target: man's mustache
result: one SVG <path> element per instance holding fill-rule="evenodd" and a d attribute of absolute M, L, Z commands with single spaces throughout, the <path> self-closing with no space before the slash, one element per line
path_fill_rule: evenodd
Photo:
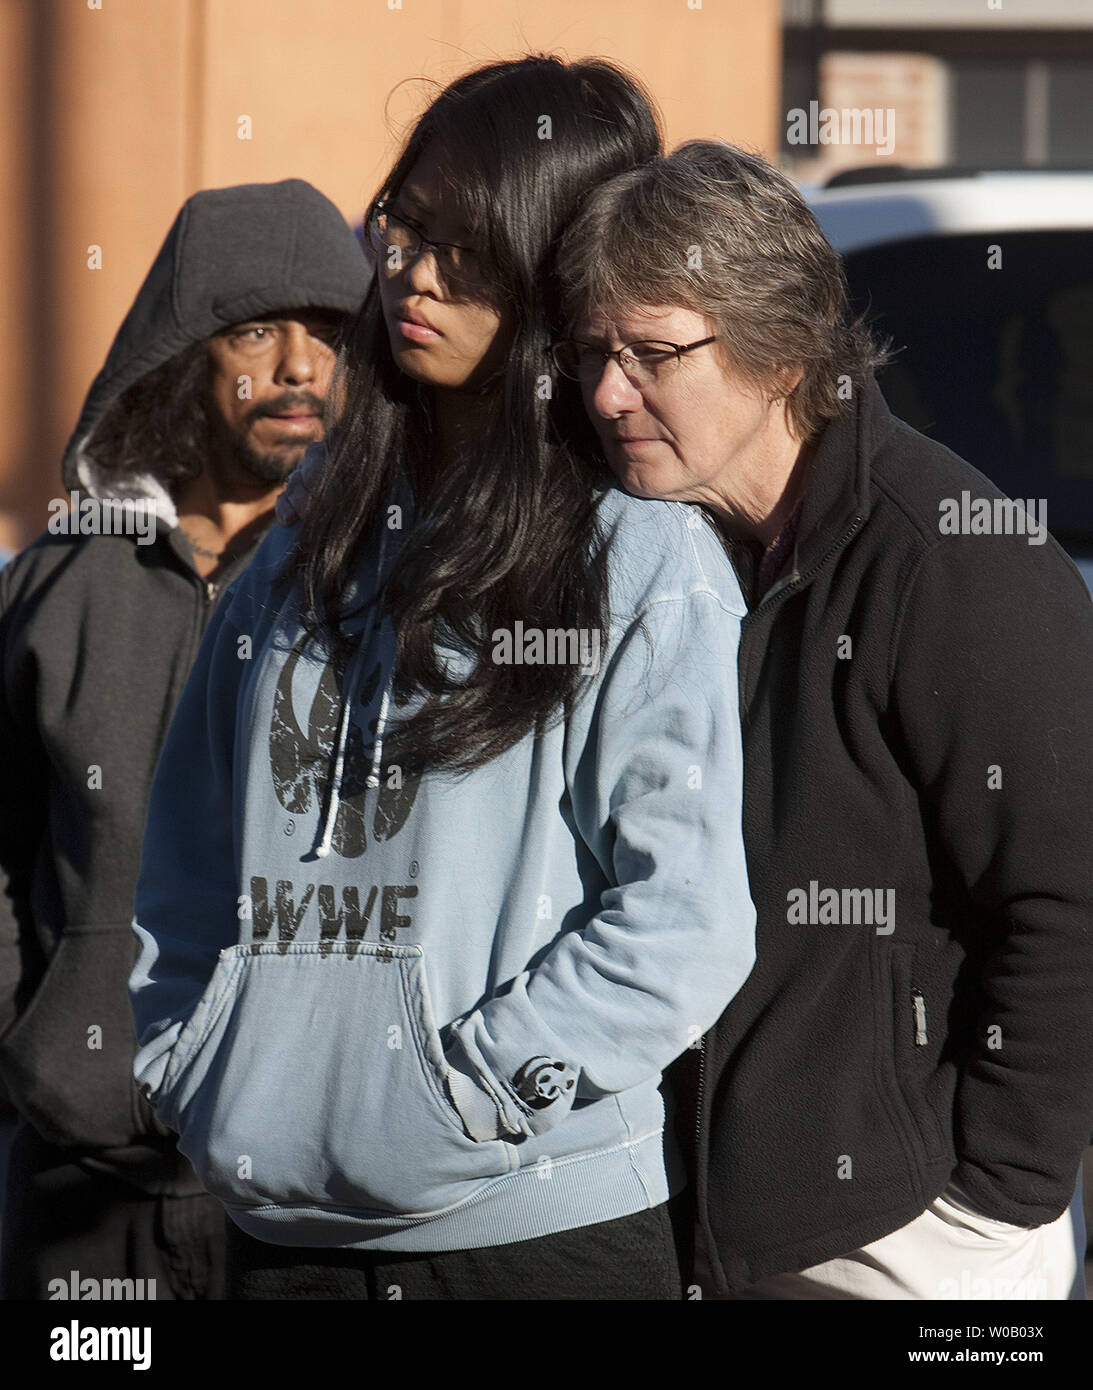
<path fill-rule="evenodd" d="M 309 392 L 287 394 L 272 400 L 263 402 L 253 407 L 245 417 L 248 425 L 264 417 L 295 413 L 313 413 L 321 418 L 324 411 L 324 400 Z"/>

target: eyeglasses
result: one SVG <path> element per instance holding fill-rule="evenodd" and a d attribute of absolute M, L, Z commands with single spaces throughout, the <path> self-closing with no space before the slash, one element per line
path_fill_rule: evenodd
<path fill-rule="evenodd" d="M 598 381 L 608 360 L 615 359 L 630 382 L 636 385 L 648 384 L 669 375 L 675 369 L 683 355 L 715 341 L 717 334 L 689 344 L 682 345 L 657 341 L 634 342 L 612 352 L 577 340 L 564 340 L 552 345 L 551 354 L 556 367 L 566 377 L 587 384 Z"/>
<path fill-rule="evenodd" d="M 437 241 L 426 237 L 419 226 L 390 211 L 387 200 L 376 203 L 375 212 L 369 224 L 369 233 L 372 239 L 383 247 L 396 249 L 407 256 L 415 257 L 426 247 L 432 248 L 435 254 L 438 268 L 445 278 L 463 281 L 477 281 L 481 279 L 481 268 L 478 251 L 456 244 Z M 393 269 L 402 268 L 399 262 Z"/>

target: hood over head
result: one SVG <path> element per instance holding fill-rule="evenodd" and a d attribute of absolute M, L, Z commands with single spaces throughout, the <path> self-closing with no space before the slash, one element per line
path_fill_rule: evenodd
<path fill-rule="evenodd" d="M 99 497 L 153 497 L 164 520 L 174 524 L 174 508 L 164 486 L 150 474 L 127 479 L 100 476 L 82 450 L 108 409 L 130 385 L 186 348 L 240 321 L 280 309 L 315 307 L 355 314 L 363 301 L 372 272 L 356 236 L 334 204 L 310 184 L 297 178 L 276 182 L 198 191 L 184 203 L 117 333 L 103 365 L 92 383 L 62 461 L 63 486 Z"/>

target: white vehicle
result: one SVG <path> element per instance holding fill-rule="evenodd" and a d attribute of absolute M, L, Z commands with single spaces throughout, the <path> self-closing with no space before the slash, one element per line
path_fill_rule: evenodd
<path fill-rule="evenodd" d="M 869 171 L 845 172 L 823 188 L 804 190 L 825 234 L 842 255 L 856 308 L 868 309 L 879 334 L 891 337 L 894 359 L 877 377 L 894 413 L 964 457 L 1012 497 L 1045 503 L 1048 529 L 1069 552 L 1093 590 L 1093 172 Z"/>

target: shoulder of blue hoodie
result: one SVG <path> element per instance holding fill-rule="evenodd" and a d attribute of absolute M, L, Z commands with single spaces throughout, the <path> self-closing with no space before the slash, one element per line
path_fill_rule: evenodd
<path fill-rule="evenodd" d="M 535 964 L 447 1029 L 450 1096 L 472 1138 L 541 1133 L 562 1120 L 576 1098 L 599 1098 L 654 1078 L 713 1023 L 747 976 L 754 962 L 754 922 L 741 835 L 742 776 L 736 666 L 740 621 L 746 610 L 731 564 L 701 510 L 675 503 L 639 501 L 612 487 L 600 500 L 599 523 L 608 543 L 610 630 L 592 686 L 567 716 L 557 743 L 573 813 L 566 832 L 580 837 L 610 884 L 584 928 L 562 932 Z M 238 941 L 238 807 L 233 804 L 234 759 L 244 737 L 240 683 L 281 620 L 269 586 L 295 543 L 297 527 L 279 527 L 267 537 L 249 570 L 226 596 L 210 626 L 161 758 L 151 801 L 134 927 L 142 948 L 130 984 L 141 1051 L 136 1072 L 145 1094 L 156 1101 L 175 1043 L 213 976 L 219 953 Z M 551 1068 L 559 1103 L 540 1106 L 528 1095 L 535 1062 Z"/>
<path fill-rule="evenodd" d="M 573 1103 L 623 1091 L 653 1076 L 700 1038 L 746 979 L 754 961 L 754 921 L 741 834 L 742 781 L 736 656 L 745 602 L 716 531 L 699 506 L 635 499 L 614 487 L 600 500 L 599 525 L 609 544 L 610 629 L 596 686 L 567 718 L 563 754 L 575 829 L 611 885 L 584 930 L 564 933 L 540 964 L 451 1027 L 449 1089 L 470 1133 L 479 1140 L 507 1134 L 537 1135 L 561 1121 Z M 536 1109 L 536 1073 L 559 1100 Z"/>

